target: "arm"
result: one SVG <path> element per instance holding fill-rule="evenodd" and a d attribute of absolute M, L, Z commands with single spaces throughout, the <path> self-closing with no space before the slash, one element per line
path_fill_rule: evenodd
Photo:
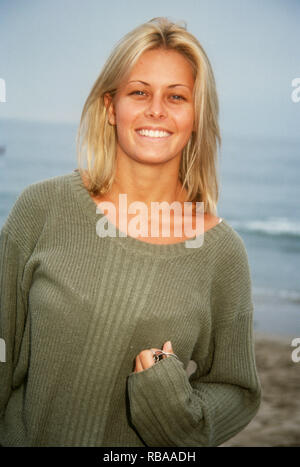
<path fill-rule="evenodd" d="M 243 429 L 257 413 L 261 398 L 261 388 L 256 369 L 253 340 L 253 310 L 250 275 L 246 252 L 242 241 L 236 236 L 231 248 L 227 244 L 225 255 L 219 258 L 222 271 L 221 280 L 215 280 L 212 301 L 213 329 L 211 339 L 212 362 L 205 366 L 199 341 L 191 357 L 197 364 L 197 370 L 189 379 L 182 363 L 173 357 L 169 357 L 141 372 L 130 374 L 128 378 L 128 389 L 132 422 L 147 446 L 176 446 L 185 447 L 218 446 Z"/>
<path fill-rule="evenodd" d="M 45 215 L 39 203 L 40 196 L 39 189 L 39 184 L 33 184 L 23 190 L 17 199 L 7 218 L 5 223 L 0 232 L 0 337 L 5 343 L 5 362 L 0 362 L 0 418 L 4 414 L 11 392 L 20 385 L 26 375 L 29 353 L 29 320 L 27 316 L 27 297 L 30 284 L 30 276 L 25 285 L 25 270 L 26 264 L 35 246 L 43 225 Z"/>
<path fill-rule="evenodd" d="M 25 356 L 26 346 L 22 348 L 22 342 L 25 332 L 29 332 L 26 326 L 26 305 L 21 285 L 26 256 L 3 229 L 0 234 L 0 338 L 5 342 L 5 361 L 0 361 L 0 418 L 3 414 L 12 390 L 19 385 L 24 376 L 24 366 L 22 362 Z"/>

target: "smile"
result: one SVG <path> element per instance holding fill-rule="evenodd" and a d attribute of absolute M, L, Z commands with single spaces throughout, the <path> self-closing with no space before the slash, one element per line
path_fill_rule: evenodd
<path fill-rule="evenodd" d="M 144 129 L 140 129 L 142 130 L 136 130 L 136 133 L 141 137 L 153 140 L 163 140 L 168 138 L 173 134 L 168 132 L 156 130 L 156 131 Z"/>

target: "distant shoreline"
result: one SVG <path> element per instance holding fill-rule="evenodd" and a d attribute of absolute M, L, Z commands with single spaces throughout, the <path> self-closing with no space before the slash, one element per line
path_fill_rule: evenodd
<path fill-rule="evenodd" d="M 294 338 L 300 337 L 300 333 L 298 336 L 297 334 L 293 335 L 281 335 L 270 332 L 270 333 L 265 332 L 256 330 L 254 330 L 254 338 L 257 340 L 276 341 L 276 342 L 286 344 L 284 343 L 291 342 Z"/>

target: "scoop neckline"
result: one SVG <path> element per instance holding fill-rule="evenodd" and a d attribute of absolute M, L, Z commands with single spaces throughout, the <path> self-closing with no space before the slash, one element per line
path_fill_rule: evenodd
<path fill-rule="evenodd" d="M 116 233 L 116 237 L 102 237 L 105 239 L 111 238 L 124 248 L 143 254 L 163 256 L 177 256 L 194 254 L 205 249 L 210 244 L 218 239 L 228 228 L 228 224 L 222 216 L 222 221 L 198 236 L 203 238 L 200 246 L 191 248 L 186 246 L 186 241 L 168 244 L 158 244 L 150 243 L 128 235 L 118 229 L 118 227 L 110 222 L 104 213 L 97 211 L 97 206 L 88 191 L 83 182 L 78 167 L 71 171 L 70 184 L 74 192 L 78 195 L 77 200 L 82 207 L 85 215 L 95 226 L 96 232 L 96 223 L 101 217 L 105 218 L 109 228 L 115 229 Z M 188 242 L 196 240 L 196 235 L 188 240 Z"/>

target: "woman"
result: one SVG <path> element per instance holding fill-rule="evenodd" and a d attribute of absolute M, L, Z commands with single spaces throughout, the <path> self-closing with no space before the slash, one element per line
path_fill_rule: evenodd
<path fill-rule="evenodd" d="M 213 73 L 208 59 L 198 40 L 183 27 L 162 18 L 155 18 L 130 32 L 119 42 L 108 59 L 85 104 L 78 133 L 79 167 L 71 173 L 32 184 L 20 194 L 1 232 L 1 337 L 6 343 L 6 362 L 1 364 L 0 443 L 5 446 L 218 446 L 244 428 L 255 415 L 260 405 L 261 388 L 256 369 L 253 340 L 253 309 L 249 264 L 243 241 L 229 224 L 216 216 L 218 189 L 216 170 L 216 149 L 220 139 L 218 123 L 218 103 Z M 193 204 L 192 220 L 196 235 L 190 232 L 151 235 L 156 220 L 150 209 L 157 201 L 183 207 L 186 201 Z M 142 218 L 136 235 L 131 234 L 136 205 L 151 216 Z M 179 210 L 170 220 L 171 227 L 184 223 Z M 191 359 L 198 365 L 190 377 L 186 369 Z M 127 195 L 128 210 L 120 202 L 122 195 Z M 197 225 L 199 206 L 204 208 Z M 106 205 L 114 208 L 104 215 Z M 83 160 L 87 162 L 87 169 L 81 166 Z"/>

